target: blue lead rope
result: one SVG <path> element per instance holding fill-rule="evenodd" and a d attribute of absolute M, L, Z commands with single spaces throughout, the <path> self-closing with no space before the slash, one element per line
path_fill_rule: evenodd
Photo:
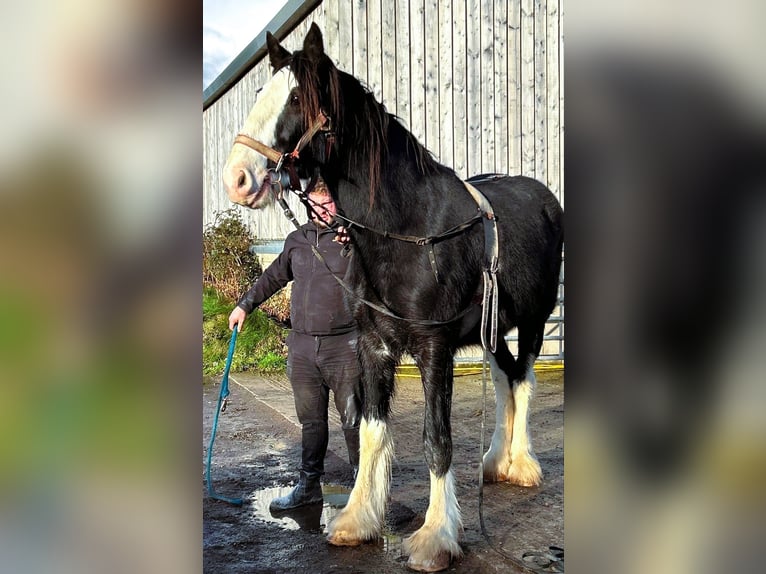
<path fill-rule="evenodd" d="M 226 399 L 229 395 L 228 382 L 229 372 L 231 365 L 239 327 L 238 324 L 233 331 L 230 343 L 217 406 L 211 437 L 208 449 L 206 476 L 208 495 L 211 498 L 227 502 L 234 505 L 239 506 L 243 505 L 243 500 L 239 498 L 229 498 L 215 493 L 210 476 L 213 447 L 218 424 L 219 414 L 225 411 L 226 405 Z"/>

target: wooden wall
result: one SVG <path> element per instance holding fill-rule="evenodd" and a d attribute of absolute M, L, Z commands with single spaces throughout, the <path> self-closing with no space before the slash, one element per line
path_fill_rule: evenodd
<path fill-rule="evenodd" d="M 544 182 L 563 200 L 563 37 L 561 0 L 324 0 L 282 41 L 287 50 L 299 49 L 310 24 L 315 21 L 323 32 L 326 50 L 338 67 L 362 80 L 441 162 L 453 168 L 463 178 L 487 171 L 528 175 Z M 232 207 L 221 185 L 221 172 L 235 136 L 254 103 L 256 91 L 271 75 L 267 57 L 257 63 L 244 77 L 203 112 L 204 144 L 204 224 L 214 221 L 216 213 Z M 257 212 L 241 209 L 259 239 L 281 239 L 293 228 L 277 208 Z M 292 199 L 298 218 L 305 222 L 305 211 Z"/>

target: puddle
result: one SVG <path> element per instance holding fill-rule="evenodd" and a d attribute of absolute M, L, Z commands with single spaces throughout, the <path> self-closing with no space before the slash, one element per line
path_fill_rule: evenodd
<path fill-rule="evenodd" d="M 295 530 L 299 529 L 324 533 L 327 525 L 340 511 L 347 503 L 352 488 L 339 485 L 326 484 L 322 486 L 323 496 L 323 504 L 310 505 L 274 515 L 269 511 L 269 504 L 274 498 L 284 496 L 292 490 L 293 486 L 280 487 L 264 489 L 254 492 L 249 498 L 254 517 L 265 522 L 277 525 L 286 530 Z M 386 555 L 393 559 L 399 559 L 403 557 L 402 548 L 403 536 L 384 531 L 377 543 Z"/>
<path fill-rule="evenodd" d="M 264 489 L 254 492 L 249 499 L 252 505 L 252 509 L 255 517 L 265 522 L 276 524 L 287 530 L 298 530 L 323 531 L 327 524 L 346 505 L 351 489 L 340 485 L 326 484 L 322 486 L 323 500 L 323 505 L 316 504 L 303 507 L 273 515 L 269 509 L 269 504 L 275 498 L 287 495 L 294 487 L 290 486 Z"/>

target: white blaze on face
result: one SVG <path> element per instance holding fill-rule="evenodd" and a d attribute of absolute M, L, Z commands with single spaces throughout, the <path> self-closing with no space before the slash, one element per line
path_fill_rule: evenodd
<path fill-rule="evenodd" d="M 235 143 L 223 171 L 224 186 L 231 201 L 254 208 L 263 207 L 270 200 L 269 183 L 267 176 L 267 161 L 264 156 L 243 144 Z M 239 133 L 246 135 L 270 147 L 274 147 L 277 121 L 288 100 L 290 92 L 296 85 L 294 77 L 287 67 L 276 72 L 269 82 L 264 85 L 244 125 Z"/>

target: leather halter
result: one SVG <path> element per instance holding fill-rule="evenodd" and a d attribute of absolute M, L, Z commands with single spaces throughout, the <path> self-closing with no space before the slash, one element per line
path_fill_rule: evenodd
<path fill-rule="evenodd" d="M 242 144 L 259 153 L 276 164 L 275 168 L 268 170 L 273 172 L 272 185 L 275 189 L 277 197 L 281 197 L 284 185 L 282 182 L 281 169 L 285 165 L 289 179 L 289 188 L 296 191 L 301 190 L 300 180 L 295 169 L 295 162 L 299 157 L 301 152 L 319 131 L 327 132 L 327 152 L 328 156 L 334 140 L 330 118 L 321 111 L 306 131 L 300 138 L 292 152 L 284 154 L 251 137 L 244 134 L 238 134 L 234 140 L 234 144 Z"/>

